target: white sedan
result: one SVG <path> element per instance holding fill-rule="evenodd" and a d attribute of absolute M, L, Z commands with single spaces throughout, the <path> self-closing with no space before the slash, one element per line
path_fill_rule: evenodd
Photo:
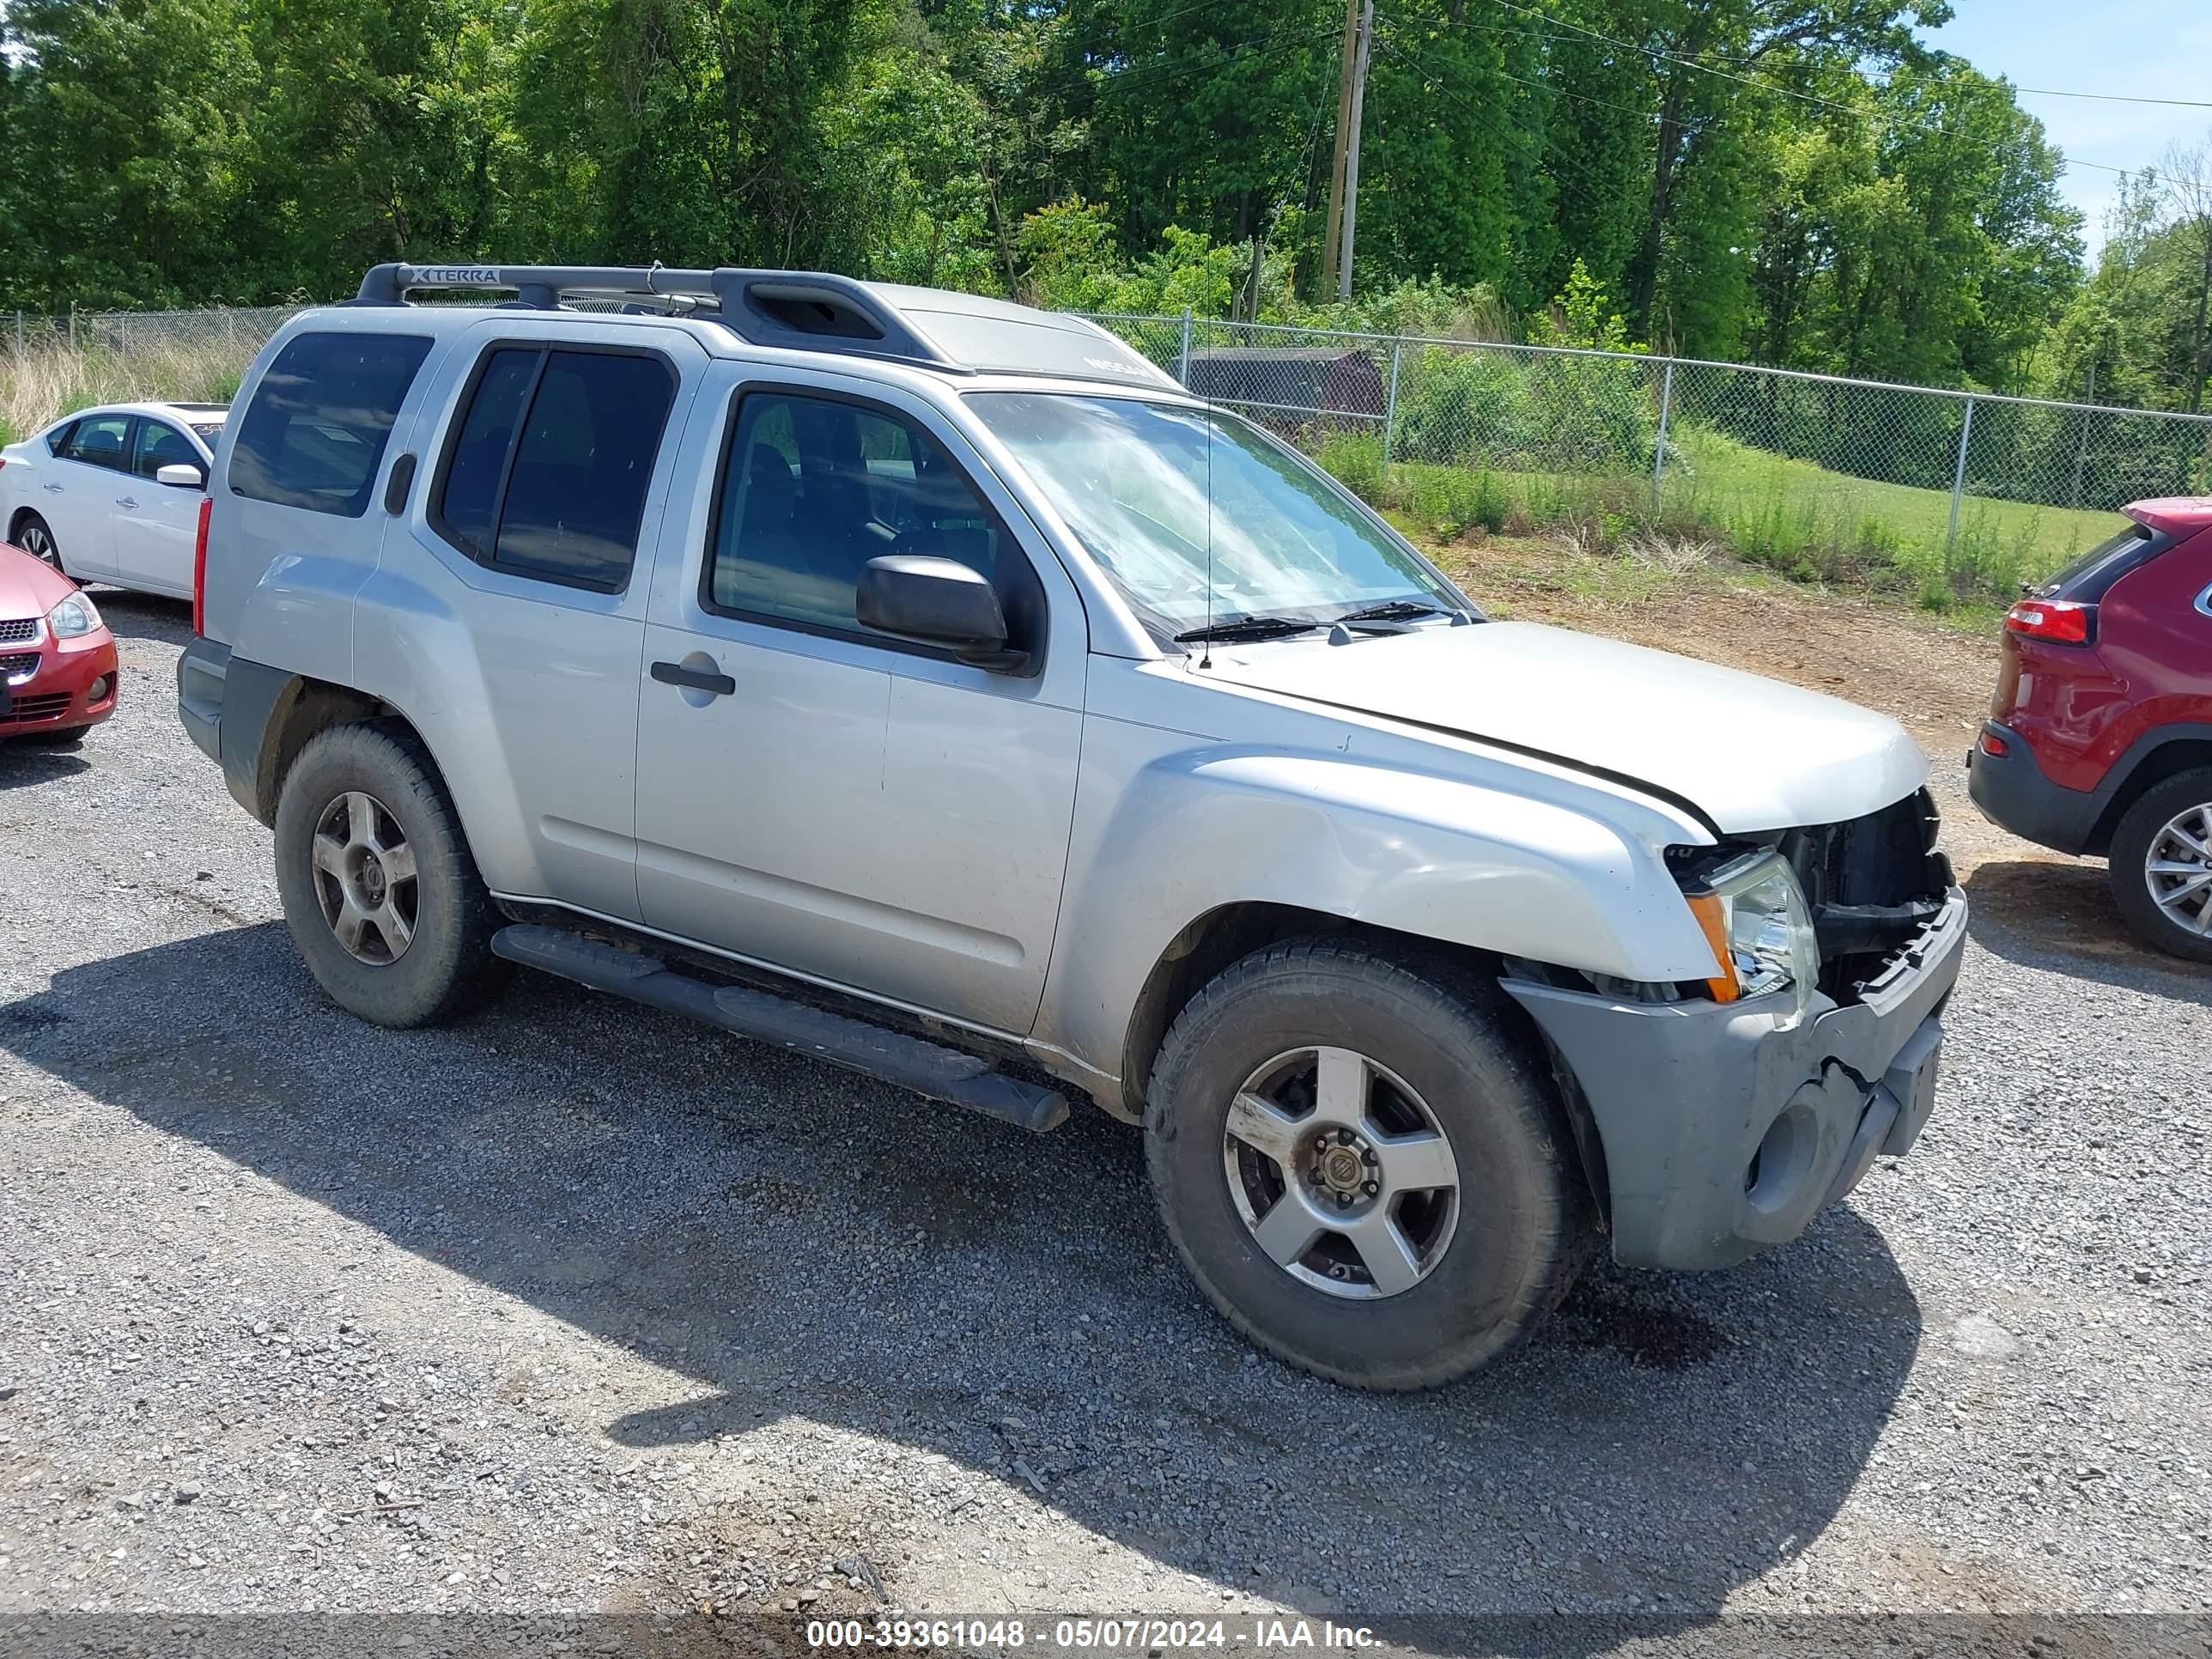
<path fill-rule="evenodd" d="M 222 404 L 146 403 L 100 406 L 75 413 L 0 453 L 0 536 L 81 581 L 94 581 L 172 597 L 191 597 L 198 513 L 227 408 Z"/>

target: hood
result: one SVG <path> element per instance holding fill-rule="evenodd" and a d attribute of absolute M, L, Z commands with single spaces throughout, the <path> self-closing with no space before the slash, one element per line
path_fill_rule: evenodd
<path fill-rule="evenodd" d="M 1533 623 L 1496 622 L 1455 627 L 1430 625 L 1401 635 L 1369 636 L 1340 646 L 1316 639 L 1213 649 L 1212 676 L 1256 689 L 1498 743 L 1632 781 L 1694 806 L 1725 835 L 1845 821 L 1889 805 L 1923 785 L 1926 763 L 1914 741 L 1896 721 L 1847 702 L 1760 677 L 1601 637 Z"/>
<path fill-rule="evenodd" d="M 68 595 L 76 591 L 77 584 L 40 560 L 7 543 L 0 541 L 0 620 L 43 616 Z"/>

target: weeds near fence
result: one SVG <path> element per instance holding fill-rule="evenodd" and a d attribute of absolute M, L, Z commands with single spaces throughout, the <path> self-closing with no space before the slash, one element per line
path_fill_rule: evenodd
<path fill-rule="evenodd" d="M 252 335 L 238 340 L 213 337 L 156 339 L 121 350 L 106 343 L 70 345 L 64 337 L 36 342 L 20 352 L 0 349 L 0 442 L 13 442 L 63 416 L 97 404 L 124 401 L 228 401 L 236 393 L 244 370 L 261 342 Z"/>
<path fill-rule="evenodd" d="M 1956 538 L 1949 536 L 1949 492 L 1864 480 L 1754 448 L 1717 433 L 1686 424 L 1669 436 L 1670 469 L 1656 499 L 1650 474 L 1620 469 L 1588 473 L 1514 471 L 1481 465 L 1384 460 L 1382 435 L 1367 431 L 1329 433 L 1307 447 L 1322 466 L 1370 503 L 1402 516 L 1425 538 L 1448 544 L 1476 530 L 1492 534 L 1541 532 L 1585 554 L 1615 553 L 1671 570 L 1723 551 L 1796 580 L 1865 587 L 1910 596 L 1928 609 L 2014 593 L 2021 582 L 2046 575 L 2118 526 L 2115 514 L 1972 496 L 1964 499 Z"/>

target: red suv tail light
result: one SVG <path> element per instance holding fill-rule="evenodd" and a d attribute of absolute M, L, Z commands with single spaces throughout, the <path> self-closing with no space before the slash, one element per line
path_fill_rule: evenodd
<path fill-rule="evenodd" d="M 2005 615 L 2004 626 L 2009 631 L 2025 637 L 2058 644 L 2087 645 L 2094 637 L 2095 605 L 2055 599 L 2027 599 L 2017 604 Z"/>
<path fill-rule="evenodd" d="M 198 510 L 195 541 L 193 570 L 192 628 L 196 636 L 204 636 L 206 562 L 212 496 L 205 496 Z"/>

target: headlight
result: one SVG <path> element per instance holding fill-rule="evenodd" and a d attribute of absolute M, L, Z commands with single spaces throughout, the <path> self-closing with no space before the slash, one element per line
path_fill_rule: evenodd
<path fill-rule="evenodd" d="M 89 598 L 79 592 L 64 599 L 48 613 L 47 622 L 53 638 L 61 639 L 81 637 L 101 628 L 101 619 Z"/>
<path fill-rule="evenodd" d="M 1724 972 L 1706 984 L 1716 1000 L 1729 1001 L 1789 988 L 1795 990 L 1797 1018 L 1806 1012 L 1816 986 L 1820 959 L 1809 909 L 1790 864 L 1778 853 L 1759 853 L 1735 860 L 1713 873 L 1701 888 L 1686 896 Z"/>

